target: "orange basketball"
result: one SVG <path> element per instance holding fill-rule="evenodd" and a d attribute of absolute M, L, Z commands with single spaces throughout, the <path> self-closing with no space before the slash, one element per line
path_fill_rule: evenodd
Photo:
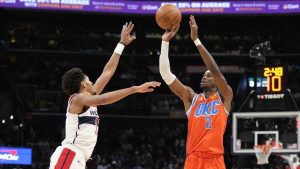
<path fill-rule="evenodd" d="M 167 4 L 163 6 L 162 6 L 157 10 L 156 15 L 156 21 L 160 28 L 167 30 L 170 30 L 172 27 L 180 24 L 182 17 L 180 10 L 178 8 L 171 4 Z"/>

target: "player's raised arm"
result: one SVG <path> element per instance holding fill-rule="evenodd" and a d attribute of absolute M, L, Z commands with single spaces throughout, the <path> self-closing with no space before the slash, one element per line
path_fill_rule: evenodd
<path fill-rule="evenodd" d="M 179 26 L 175 27 L 174 27 L 170 30 L 165 32 L 162 37 L 161 52 L 161 54 L 159 60 L 159 70 L 162 77 L 162 78 L 170 88 L 174 94 L 175 93 L 184 103 L 186 112 L 189 108 L 195 93 L 191 88 L 182 84 L 171 71 L 170 68 L 169 55 L 168 57 L 169 49 L 169 42 L 175 35 L 179 28 Z"/>
<path fill-rule="evenodd" d="M 154 81 L 150 82 L 147 82 L 139 86 L 134 86 L 127 88 L 114 91 L 106 93 L 99 95 L 92 95 L 86 92 L 84 93 L 79 94 L 73 101 L 77 103 L 74 104 L 80 105 L 91 106 L 106 105 L 114 103 L 132 94 L 137 93 L 144 93 L 153 92 L 154 90 L 154 88 L 159 87 L 161 83 L 159 82 Z"/>
<path fill-rule="evenodd" d="M 101 93 L 113 75 L 114 74 L 119 62 L 120 56 L 125 46 L 131 43 L 136 37 L 130 34 L 132 31 L 134 27 L 134 23 L 133 25 L 131 21 L 128 25 L 127 22 L 123 27 L 121 33 L 121 37 L 120 41 L 114 51 L 110 59 L 105 66 L 102 73 L 98 79 L 96 81 L 94 85 L 95 90 L 97 95 Z"/>
<path fill-rule="evenodd" d="M 194 42 L 197 47 L 198 50 L 200 55 L 202 58 L 208 70 L 210 70 L 216 83 L 216 85 L 223 99 L 224 106 L 225 106 L 228 111 L 230 111 L 232 98 L 233 98 L 233 93 L 231 87 L 228 85 L 226 80 L 220 71 L 214 59 L 206 49 L 203 44 L 202 44 L 198 38 L 198 27 L 196 22 L 194 16 L 191 16 L 189 21 L 191 32 L 191 38 Z"/>

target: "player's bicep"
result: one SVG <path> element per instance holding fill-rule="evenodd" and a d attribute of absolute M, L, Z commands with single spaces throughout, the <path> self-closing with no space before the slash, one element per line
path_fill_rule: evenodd
<path fill-rule="evenodd" d="M 173 83 L 172 82 L 169 86 L 173 93 L 174 93 L 185 103 L 183 104 L 189 103 L 192 99 L 195 93 L 194 92 L 190 87 L 184 85 L 176 78 Z"/>
<path fill-rule="evenodd" d="M 103 72 L 100 77 L 99 77 L 94 85 L 95 91 L 96 91 L 96 95 L 99 95 L 103 90 L 111 78 L 112 77 L 112 73 L 108 72 Z"/>
<path fill-rule="evenodd" d="M 101 105 L 102 102 L 104 102 L 103 97 L 102 99 L 101 95 L 96 95 L 86 94 L 82 94 L 78 97 L 77 101 L 79 105 L 80 104 L 83 106 L 94 106 Z"/>
<path fill-rule="evenodd" d="M 225 97 L 219 92 L 224 106 L 228 114 L 231 110 L 232 102 L 233 97 Z M 229 85 L 230 90 L 232 90 L 230 86 Z"/>

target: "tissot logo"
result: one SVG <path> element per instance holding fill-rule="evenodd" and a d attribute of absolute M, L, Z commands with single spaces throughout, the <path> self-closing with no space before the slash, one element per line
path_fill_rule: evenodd
<path fill-rule="evenodd" d="M 284 98 L 284 94 L 266 94 L 262 95 L 257 95 L 257 99 L 283 99 Z"/>

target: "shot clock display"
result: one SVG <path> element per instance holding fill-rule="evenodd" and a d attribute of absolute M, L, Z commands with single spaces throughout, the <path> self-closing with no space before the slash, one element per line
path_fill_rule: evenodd
<path fill-rule="evenodd" d="M 282 99 L 284 98 L 285 88 L 284 84 L 285 80 L 284 67 L 282 66 L 263 66 L 257 68 L 256 74 L 254 77 L 250 77 L 248 78 L 248 82 L 250 89 L 253 89 L 257 91 L 257 99 Z"/>
<path fill-rule="evenodd" d="M 264 77 L 267 78 L 267 92 L 275 93 L 277 92 L 281 92 L 282 90 L 283 85 L 282 81 L 283 75 L 283 67 L 264 67 L 263 74 Z"/>

